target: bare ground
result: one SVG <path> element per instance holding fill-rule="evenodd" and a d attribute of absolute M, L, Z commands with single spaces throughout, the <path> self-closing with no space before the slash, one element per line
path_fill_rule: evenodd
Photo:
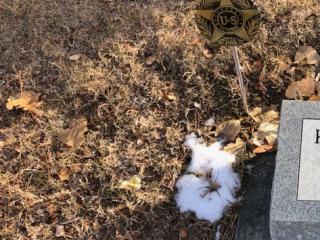
<path fill-rule="evenodd" d="M 192 1 L 126 0 L 0 0 L 0 227 L 0 238 L 5 240 L 20 239 L 157 239 L 183 239 L 186 231 L 188 239 L 214 239 L 216 226 L 221 223 L 222 239 L 229 240 L 233 239 L 239 205 L 228 211 L 220 223 L 214 224 L 197 220 L 192 213 L 180 214 L 174 200 L 176 180 L 186 167 L 190 153 L 182 145 L 185 135 L 193 131 L 198 133 L 209 143 L 215 140 L 214 129 L 205 127 L 205 121 L 214 114 L 217 123 L 233 118 L 242 118 L 242 138 L 247 139 L 254 124 L 243 112 L 230 50 L 225 47 L 213 47 L 199 37 L 191 12 L 198 4 Z M 240 55 L 249 91 L 249 103 L 251 107 L 281 103 L 287 85 L 294 80 L 300 80 L 311 67 L 298 65 L 294 74 L 289 74 L 285 71 L 291 65 L 297 46 L 310 45 L 320 51 L 320 6 L 316 0 L 256 0 L 263 13 L 263 25 L 257 39 L 251 43 L 240 48 Z M 67 126 L 70 121 L 81 116 L 88 118 L 88 130 L 85 143 L 80 149 L 72 149 L 59 142 L 56 137 L 57 129 Z M 18 93 L 21 89 L 34 91 L 41 94 L 45 114 L 42 118 L 21 110 L 7 111 L 5 104 L 8 98 Z M 142 188 L 134 192 L 118 189 L 119 182 L 138 174 L 142 180 Z M 68 180 L 61 181 L 59 177 L 60 170 L 67 170 L 70 175 Z M 238 160 L 237 171 L 242 174 L 245 160 Z M 78 61 L 69 60 L 75 54 L 81 54 Z"/>

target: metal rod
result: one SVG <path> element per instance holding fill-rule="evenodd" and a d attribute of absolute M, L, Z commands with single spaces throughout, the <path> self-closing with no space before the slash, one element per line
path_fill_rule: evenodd
<path fill-rule="evenodd" d="M 238 78 L 241 94 L 244 107 L 245 110 L 248 115 L 249 112 L 247 100 L 247 93 L 246 88 L 245 88 L 243 79 L 240 67 L 240 63 L 238 54 L 236 45 L 232 47 L 232 52 L 235 63 L 236 71 Z"/>

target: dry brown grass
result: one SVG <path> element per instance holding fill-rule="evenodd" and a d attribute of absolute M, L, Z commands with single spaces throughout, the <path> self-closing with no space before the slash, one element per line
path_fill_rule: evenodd
<path fill-rule="evenodd" d="M 214 131 L 205 127 L 204 122 L 214 113 L 217 121 L 244 116 L 229 48 L 212 47 L 199 38 L 190 10 L 195 9 L 196 3 L 191 1 L 127 0 L 0 0 L 0 174 L 0 239 L 149 239 L 179 239 L 179 230 L 187 229 L 189 239 L 213 239 L 216 226 L 196 219 L 193 214 L 180 214 L 174 203 L 175 183 L 187 163 L 189 154 L 181 145 L 187 132 L 195 131 L 209 141 L 214 140 Z M 264 22 L 259 39 L 242 48 L 240 53 L 249 89 L 249 102 L 251 106 L 279 104 L 288 83 L 303 76 L 307 67 L 299 65 L 295 75 L 289 76 L 283 69 L 283 64 L 290 62 L 298 45 L 311 45 L 320 51 L 320 6 L 316 0 L 257 0 L 264 14 Z M 40 118 L 21 110 L 9 111 L 5 108 L 7 98 L 17 93 L 21 87 L 41 94 L 45 115 Z M 60 127 L 66 127 L 71 120 L 81 116 L 88 118 L 87 142 L 79 149 L 71 149 L 57 141 L 56 132 Z M 231 240 L 237 217 L 237 206 L 222 219 L 222 239 Z M 118 188 L 120 181 L 137 174 L 142 178 L 142 189 L 135 192 L 126 191 Z M 70 173 L 70 179 L 62 182 L 58 176 L 62 169 Z M 81 54 L 80 60 L 73 61 L 68 58 L 74 54 Z M 244 129 L 250 128 L 252 122 L 244 119 Z M 201 103 L 201 110 L 195 107 L 194 102 Z M 239 173 L 244 163 L 239 161 Z"/>

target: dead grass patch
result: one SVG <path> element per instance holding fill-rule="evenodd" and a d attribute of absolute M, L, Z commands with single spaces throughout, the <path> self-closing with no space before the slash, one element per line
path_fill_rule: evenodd
<path fill-rule="evenodd" d="M 214 132 L 205 126 L 205 121 L 214 114 L 218 123 L 224 120 L 244 116 L 233 67 L 230 49 L 213 47 L 199 38 L 190 10 L 195 9 L 196 3 L 191 1 L 123 1 L 95 0 L 89 1 L 35 0 L 31 1 L 15 0 L 2 0 L 0 4 L 0 171 L 0 239 L 63 239 L 67 238 L 88 239 L 179 239 L 179 231 L 185 228 L 189 239 L 213 239 L 216 226 L 198 220 L 191 214 L 180 214 L 175 205 L 174 198 L 176 180 L 186 165 L 189 153 L 181 146 L 187 132 L 195 131 L 211 142 L 214 138 Z M 290 65 L 298 45 L 309 45 L 320 51 L 319 35 L 320 7 L 316 0 L 264 1 L 258 1 L 264 15 L 264 22 L 259 39 L 241 48 L 240 57 L 248 67 L 245 73 L 246 81 L 249 87 L 249 105 L 254 106 L 279 104 L 289 83 L 300 78 L 306 70 L 307 66 L 298 66 L 296 75 L 289 75 L 281 67 L 284 62 Z M 21 87 L 41 94 L 42 108 L 45 113 L 42 118 L 20 110 L 8 111 L 5 107 L 8 97 L 18 92 Z M 84 116 L 88 121 L 86 141 L 80 149 L 72 149 L 60 143 L 55 136 L 57 128 L 66 128 L 70 120 Z M 222 239 L 232 240 L 236 222 L 238 205 L 221 220 Z M 142 180 L 142 189 L 132 192 L 117 188 L 120 182 L 137 174 Z M 61 182 L 60 171 L 67 171 L 69 177 Z M 243 129 L 251 128 L 252 122 L 248 119 Z M 75 54 L 82 55 L 77 61 L 69 58 Z M 240 160 L 237 168 L 242 172 L 243 164 Z"/>

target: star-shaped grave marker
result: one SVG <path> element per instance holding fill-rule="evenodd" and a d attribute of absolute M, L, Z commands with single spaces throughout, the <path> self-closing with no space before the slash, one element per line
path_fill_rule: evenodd
<path fill-rule="evenodd" d="M 240 61 L 238 55 L 236 46 L 250 41 L 257 34 L 261 20 L 261 16 L 258 9 L 251 0 L 201 0 L 198 9 L 195 13 L 196 20 L 198 27 L 202 34 L 208 38 L 213 44 L 232 46 L 232 52 L 235 63 L 236 71 L 238 78 L 244 107 L 246 112 L 249 112 L 248 108 L 246 90 L 240 68 Z"/>

